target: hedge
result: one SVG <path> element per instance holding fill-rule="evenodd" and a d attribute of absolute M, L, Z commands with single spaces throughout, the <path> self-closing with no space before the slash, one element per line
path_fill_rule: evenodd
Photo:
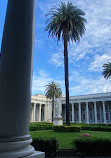
<path fill-rule="evenodd" d="M 81 127 L 79 126 L 67 126 L 61 125 L 63 126 L 59 125 L 57 126 L 53 126 L 53 130 L 59 132 L 80 132 L 81 131 Z"/>
<path fill-rule="evenodd" d="M 81 123 L 71 123 L 69 124 L 73 126 L 74 125 L 89 126 L 111 126 L 111 124 L 98 124 L 92 123 L 94 124 Z M 65 123 L 64 122 L 64 124 L 65 124 Z"/>
<path fill-rule="evenodd" d="M 75 150 L 76 155 L 87 156 L 107 156 L 111 155 L 111 140 L 107 139 L 108 138 L 104 138 L 88 137 L 79 137 L 81 138 L 77 138 L 73 141 L 73 145 Z"/>
<path fill-rule="evenodd" d="M 111 124 L 93 124 L 79 123 L 71 123 L 71 126 L 76 125 L 80 125 L 82 130 L 96 131 L 104 131 L 111 132 Z"/>
<path fill-rule="evenodd" d="M 58 148 L 59 146 L 56 138 L 45 139 L 41 138 L 34 138 L 32 144 L 31 145 L 36 149 L 34 150 L 45 152 L 46 157 L 52 157 L 57 156 L 58 150 Z"/>
<path fill-rule="evenodd" d="M 35 122 L 31 122 L 30 125 L 29 130 L 31 131 L 44 130 L 52 130 L 52 126 L 53 128 L 52 123 L 47 123 L 39 122 L 41 123 Z"/>
<path fill-rule="evenodd" d="M 104 131 L 111 132 L 111 126 L 92 126 L 88 125 L 90 126 L 82 126 L 82 130 L 86 130 L 95 131 Z"/>
<path fill-rule="evenodd" d="M 30 126 L 29 130 L 31 131 L 44 130 L 51 130 L 53 129 L 55 131 L 70 132 L 79 132 L 81 127 L 82 130 L 98 131 L 104 131 L 111 132 L 111 124 L 94 124 L 78 123 L 71 123 L 71 125 L 69 126 L 65 126 L 65 123 L 63 126 L 59 126 L 59 128 L 57 125 L 57 130 L 55 125 L 53 128 L 53 123 L 39 122 L 32 122 L 31 121 Z"/>

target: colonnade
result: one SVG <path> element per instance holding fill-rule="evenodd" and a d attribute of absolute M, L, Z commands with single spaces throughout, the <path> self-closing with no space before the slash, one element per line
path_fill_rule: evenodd
<path fill-rule="evenodd" d="M 70 101 L 70 121 L 72 122 L 83 123 L 81 122 L 89 124 L 90 123 L 102 123 L 106 124 L 107 123 L 111 123 L 111 100 L 107 101 L 103 100 L 89 101 L 80 101 L 80 100 L 72 102 L 74 100 Z M 44 101 L 44 103 L 36 103 L 32 102 L 31 107 L 30 121 L 33 122 L 45 122 L 51 120 L 52 120 L 51 111 L 52 111 L 51 107 L 51 102 L 47 104 L 46 102 L 46 105 Z M 62 114 L 63 120 L 65 123 L 66 115 L 66 108 L 65 104 L 62 104 Z"/>
<path fill-rule="evenodd" d="M 89 124 L 90 122 L 90 116 L 92 119 L 91 123 L 106 123 L 111 122 L 111 109 L 110 100 L 109 102 L 107 101 L 108 102 L 102 101 L 98 102 L 94 101 L 95 102 L 86 102 L 72 103 L 72 116 L 71 121 L 74 122 L 80 122 L 78 123 L 84 122 Z M 85 110 L 85 118 L 82 118 L 82 115 Z M 85 109 L 83 111 L 82 107 L 83 105 Z M 91 108 L 91 111 L 89 111 L 89 108 Z"/>
<path fill-rule="evenodd" d="M 39 122 L 44 121 L 46 120 L 45 115 L 46 117 L 46 106 L 47 105 L 43 104 L 38 103 L 40 104 L 37 103 L 33 103 L 31 104 L 30 117 L 30 121 L 33 122 L 37 122 L 35 121 Z"/>

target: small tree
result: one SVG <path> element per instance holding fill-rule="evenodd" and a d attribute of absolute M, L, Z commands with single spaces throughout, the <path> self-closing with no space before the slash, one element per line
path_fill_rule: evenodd
<path fill-rule="evenodd" d="M 107 62 L 109 63 L 103 65 L 102 68 L 103 66 L 103 70 L 102 75 L 103 75 L 105 79 L 107 79 L 111 77 L 111 62 Z"/>
<path fill-rule="evenodd" d="M 52 100 L 52 122 L 53 122 L 54 108 L 54 100 L 55 98 L 59 98 L 62 94 L 62 92 L 59 84 L 58 84 L 53 81 L 47 85 L 46 86 L 46 91 L 45 89 L 46 94 L 45 94 L 47 98 L 53 99 Z"/>

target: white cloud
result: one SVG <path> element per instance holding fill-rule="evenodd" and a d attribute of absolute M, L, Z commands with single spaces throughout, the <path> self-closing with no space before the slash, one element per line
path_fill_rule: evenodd
<path fill-rule="evenodd" d="M 81 76 L 78 71 L 77 73 L 76 71 L 74 72 L 72 72 L 71 76 L 69 78 L 70 86 L 69 88 L 70 96 L 79 95 L 88 94 L 92 94 L 106 92 L 110 92 L 111 90 L 111 82 L 110 80 L 106 80 L 102 77 L 89 78 L 88 76 Z M 33 94 L 37 94 L 39 93 L 44 94 L 45 90 L 45 85 L 46 85 L 52 81 L 56 81 L 54 82 L 59 83 L 62 89 L 63 95 L 65 94 L 65 89 L 64 80 L 59 80 L 55 78 L 50 77 L 50 75 L 44 70 L 40 70 L 37 76 L 35 74 L 33 77 L 33 81 L 32 92 Z"/>
<path fill-rule="evenodd" d="M 86 29 L 85 34 L 81 39 L 80 43 L 71 43 L 69 47 L 69 62 L 76 62 L 80 60 L 81 59 L 85 58 L 87 54 L 93 54 L 93 55 L 97 54 L 101 55 L 99 54 L 109 53 L 110 49 L 111 39 L 111 10 L 110 12 L 111 6 L 111 0 L 96 0 L 98 1 L 90 0 L 82 0 L 78 1 L 72 0 L 71 2 L 75 5 L 82 9 L 86 14 L 85 17 L 87 21 L 86 25 Z M 60 4 L 60 1 L 56 1 L 54 0 L 52 3 L 44 4 L 44 9 L 46 12 L 46 7 L 47 9 L 47 13 L 51 8 L 52 6 Z M 55 60 L 54 59 L 53 64 L 57 65 L 57 61 Z M 59 59 L 61 64 L 61 58 L 57 58 L 59 64 Z M 62 1 L 65 2 L 69 0 L 67 0 Z M 61 49 L 62 47 L 62 42 L 61 44 Z M 61 66 L 62 64 L 58 65 Z M 48 6 L 48 9 L 47 7 L 45 6 Z M 56 54 L 53 52 L 52 52 L 52 53 Z M 43 11 L 43 8 L 42 9 Z M 59 50 L 58 51 L 59 53 Z M 53 59 L 53 56 L 52 57 Z"/>
<path fill-rule="evenodd" d="M 45 86 L 49 83 L 53 81 L 59 84 L 63 90 L 64 93 L 64 81 L 63 80 L 59 80 L 55 78 L 51 77 L 50 77 L 49 73 L 44 70 L 40 70 L 38 74 L 38 75 L 33 74 L 35 75 L 33 75 L 32 90 L 32 94 L 37 94 L 37 93 L 41 94 L 39 93 L 44 94 L 46 86 L 45 88 Z"/>
<path fill-rule="evenodd" d="M 104 64 L 111 61 L 111 52 L 110 54 L 106 55 L 108 54 L 104 54 L 100 56 L 101 55 L 95 55 L 94 60 L 95 61 L 91 62 L 89 69 L 89 70 L 94 71 L 101 71 L 102 69 L 103 64 Z"/>
<path fill-rule="evenodd" d="M 46 85 L 54 79 L 50 77 L 46 71 L 42 70 L 40 70 L 38 74 L 39 75 L 35 75 L 34 73 L 33 77 L 32 90 L 33 95 L 35 93 L 44 93 L 45 89 L 44 85 L 45 86 Z"/>
<path fill-rule="evenodd" d="M 73 74 L 70 79 L 72 79 L 70 80 L 74 83 L 73 84 L 70 88 L 70 95 L 77 95 L 88 94 L 92 94 L 106 92 L 110 92 L 111 90 L 111 82 L 110 80 L 106 80 L 102 77 L 100 77 L 92 79 L 86 76 L 87 77 L 81 76 L 80 75 L 80 74 L 76 72 L 74 73 L 73 71 Z M 74 84 L 75 83 L 77 84 Z"/>
<path fill-rule="evenodd" d="M 56 53 L 52 54 L 52 55 L 49 61 L 53 64 L 57 66 L 63 66 L 63 60 L 64 62 L 63 55 L 62 53 Z"/>

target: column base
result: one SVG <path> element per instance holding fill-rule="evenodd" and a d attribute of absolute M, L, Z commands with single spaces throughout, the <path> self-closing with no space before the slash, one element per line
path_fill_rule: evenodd
<path fill-rule="evenodd" d="M 31 145 L 29 149 L 28 148 L 26 152 L 26 150 L 22 150 L 18 152 L 17 151 L 13 152 L 10 152 L 0 153 L 0 158 L 24 158 L 22 157 L 31 158 L 45 158 L 45 153 L 43 152 L 37 151 L 33 151 L 34 149 Z M 31 155 L 29 154 L 30 150 L 31 148 L 33 152 Z M 27 156 L 22 156 L 24 155 L 29 155 Z"/>
<path fill-rule="evenodd" d="M 45 153 L 44 152 L 36 151 L 31 155 L 26 157 L 27 158 L 45 158 Z"/>
<path fill-rule="evenodd" d="M 32 158 L 44 158 L 44 156 L 45 154 L 41 152 L 35 152 L 34 148 L 30 145 L 32 141 L 31 137 L 29 136 L 31 135 L 26 135 L 24 136 L 15 137 L 9 138 L 0 138 L 0 158 L 21 158 L 25 157 Z"/>

